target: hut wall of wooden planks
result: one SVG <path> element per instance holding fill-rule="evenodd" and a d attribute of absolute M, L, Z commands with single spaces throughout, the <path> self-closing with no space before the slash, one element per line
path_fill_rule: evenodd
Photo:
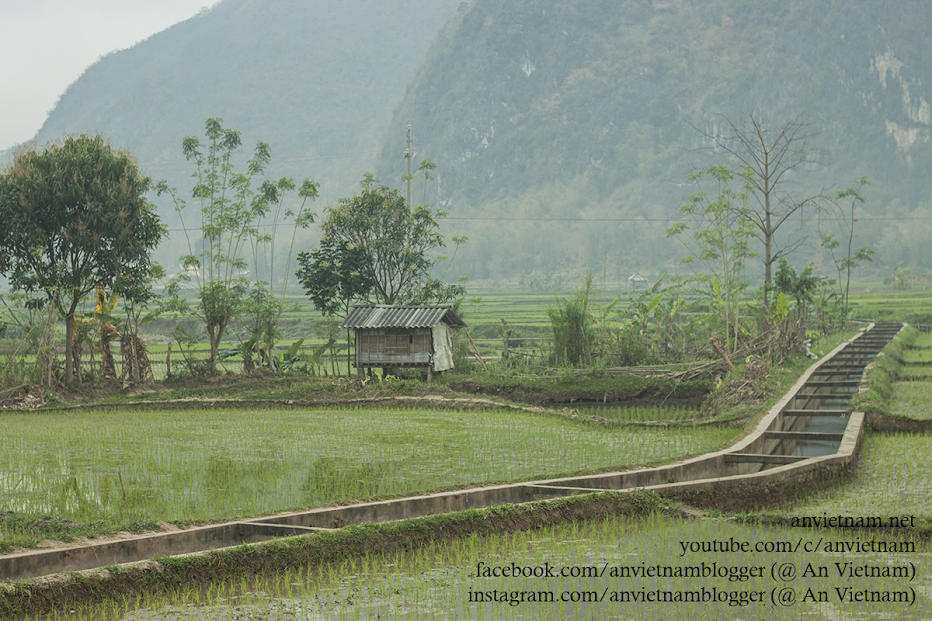
<path fill-rule="evenodd" d="M 403 367 L 425 367 L 432 371 L 442 371 L 453 368 L 451 330 L 467 326 L 449 306 L 415 306 L 357 305 L 352 308 L 340 327 L 354 330 L 356 347 L 355 365 L 360 376 L 365 368 L 377 367 L 389 369 Z"/>

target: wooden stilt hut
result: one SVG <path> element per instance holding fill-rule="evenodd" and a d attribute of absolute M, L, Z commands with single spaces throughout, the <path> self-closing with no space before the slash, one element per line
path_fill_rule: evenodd
<path fill-rule="evenodd" d="M 451 331 L 467 326 L 448 305 L 430 306 L 355 305 L 339 327 L 355 330 L 355 364 L 359 378 L 363 377 L 364 369 L 375 367 L 382 368 L 389 374 L 395 369 L 405 367 L 427 367 L 429 378 L 433 372 L 439 372 L 453 368 Z"/>

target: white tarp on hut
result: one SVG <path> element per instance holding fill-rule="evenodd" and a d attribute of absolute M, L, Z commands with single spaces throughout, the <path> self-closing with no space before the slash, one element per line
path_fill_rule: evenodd
<path fill-rule="evenodd" d="M 449 325 L 441 320 L 433 329 L 432 332 L 434 351 L 433 358 L 433 370 L 438 372 L 454 368 L 453 359 L 453 352 Z"/>

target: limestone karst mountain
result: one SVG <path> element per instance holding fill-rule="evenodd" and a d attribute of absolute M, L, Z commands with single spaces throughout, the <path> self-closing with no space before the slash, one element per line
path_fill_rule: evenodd
<path fill-rule="evenodd" d="M 129 48 L 109 54 L 87 69 L 63 94 L 34 139 L 41 145 L 68 132 L 91 130 L 105 133 L 115 144 L 133 149 L 146 173 L 156 179 L 165 178 L 184 194 L 191 186 L 192 167 L 182 155 L 181 140 L 190 134 L 203 137 L 206 118 L 222 117 L 225 126 L 241 131 L 246 152 L 260 139 L 269 143 L 273 151 L 269 177 L 313 178 L 320 183 L 323 204 L 353 191 L 364 172 L 373 168 L 392 109 L 400 99 L 441 25 L 455 12 L 459 0 L 226 0 Z M 184 248 L 177 229 L 161 250 L 159 259 L 172 265 Z M 180 224 L 168 201 L 158 199 L 161 215 L 173 230 Z"/>
<path fill-rule="evenodd" d="M 690 170 L 723 161 L 699 147 L 708 146 L 697 129 L 714 134 L 724 122 L 720 113 L 739 123 L 751 114 L 773 129 L 798 116 L 814 135 L 809 145 L 822 150 L 827 165 L 795 180 L 830 191 L 853 184 L 857 175 L 869 175 L 867 214 L 899 217 L 862 225 L 857 244 L 877 247 L 879 264 L 923 260 L 905 248 L 932 242 L 928 222 L 901 219 L 932 211 L 930 199 L 932 68 L 926 60 L 932 45 L 932 4 L 919 1 L 889 3 L 792 0 L 785 2 L 602 0 L 544 0 L 521 2 L 477 0 L 446 24 L 397 111 L 380 162 L 379 175 L 393 179 L 403 172 L 395 138 L 413 125 L 418 160 L 430 157 L 439 162 L 429 199 L 446 205 L 453 217 L 485 218 L 456 221 L 455 230 L 474 240 L 458 259 L 464 272 L 479 276 L 588 264 L 598 273 L 608 264 L 634 271 L 651 266 L 658 276 L 682 251 L 675 242 L 665 242 L 666 221 L 696 188 L 684 180 Z M 541 222 L 541 218 L 590 218 L 593 222 Z M 817 244 L 810 244 L 805 259 L 818 256 Z"/>
<path fill-rule="evenodd" d="M 740 123 L 751 114 L 773 128 L 798 115 L 807 124 L 826 165 L 792 177 L 801 186 L 835 190 L 852 184 L 857 175 L 870 176 L 869 201 L 859 212 L 858 245 L 872 245 L 884 270 L 903 260 L 919 271 L 932 268 L 932 220 L 922 218 L 932 212 L 930 117 L 932 4 L 918 0 L 884 3 L 870 1 L 606 0 L 404 0 L 225 0 L 196 16 L 94 64 L 65 92 L 36 137 L 39 144 L 70 131 L 99 130 L 135 151 L 147 173 L 184 189 L 192 169 L 181 154 L 181 137 L 202 134 L 204 120 L 212 116 L 241 131 L 247 148 L 260 138 L 273 146 L 272 176 L 312 177 L 321 183 L 322 204 L 350 194 L 368 169 L 389 185 L 401 186 L 406 126 L 413 125 L 415 164 L 432 157 L 438 165 L 431 182 L 415 180 L 415 197 L 450 211 L 444 230 L 472 238 L 459 252 L 452 275 L 512 277 L 519 272 L 591 269 L 595 272 L 659 274 L 675 265 L 683 250 L 663 234 L 685 198 L 697 189 L 684 178 L 692 170 L 725 161 L 708 150 L 700 132 L 715 133 L 726 116 Z M 830 265 L 818 248 L 817 238 L 833 224 L 808 222 L 787 235 L 809 235 L 798 262 L 816 261 L 824 271 Z M 177 230 L 160 251 L 159 261 L 171 263 L 181 254 Z M 173 230 L 180 224 L 167 202 L 159 206 Z M 314 231 L 301 240 L 304 247 L 314 244 Z"/>

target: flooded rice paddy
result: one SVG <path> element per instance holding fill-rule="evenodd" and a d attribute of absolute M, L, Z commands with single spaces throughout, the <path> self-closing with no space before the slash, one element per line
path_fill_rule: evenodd
<path fill-rule="evenodd" d="M 680 521 L 657 516 L 633 519 L 612 516 L 602 520 L 503 535 L 473 536 L 397 555 L 371 555 L 334 564 L 224 582 L 131 600 L 117 599 L 50 618 L 137 621 L 277 620 L 376 619 L 782 619 L 831 620 L 927 618 L 932 614 L 932 554 L 908 542 L 893 540 L 881 544 L 863 532 L 745 526 L 719 519 Z"/>
<path fill-rule="evenodd" d="M 490 483 L 542 479 L 586 471 L 627 468 L 684 458 L 718 449 L 733 440 L 741 430 L 733 427 L 607 427 L 555 416 L 519 411 L 370 408 L 289 408 L 141 411 L 50 412 L 37 419 L 34 413 L 6 413 L 0 432 L 0 507 L 80 522 L 223 520 L 350 501 L 418 494 L 426 491 Z"/>

